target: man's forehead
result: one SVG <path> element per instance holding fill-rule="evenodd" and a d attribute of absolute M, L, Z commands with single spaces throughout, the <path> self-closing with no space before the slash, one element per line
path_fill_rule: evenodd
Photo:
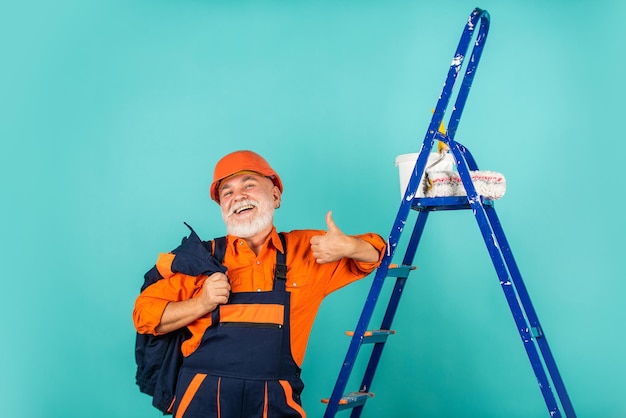
<path fill-rule="evenodd" d="M 219 187 L 220 190 L 226 187 L 228 187 L 236 183 L 245 182 L 243 181 L 253 180 L 260 181 L 267 178 L 256 172 L 248 171 L 243 172 L 239 172 L 232 175 L 221 181 Z"/>

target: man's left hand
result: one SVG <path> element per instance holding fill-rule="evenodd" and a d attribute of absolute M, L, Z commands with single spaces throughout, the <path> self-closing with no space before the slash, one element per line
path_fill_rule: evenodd
<path fill-rule="evenodd" d="M 329 211 L 326 215 L 327 230 L 326 234 L 312 237 L 310 241 L 312 251 L 317 263 L 322 264 L 333 262 L 338 260 L 350 254 L 354 251 L 355 241 L 356 238 L 348 236 L 337 227 L 332 218 L 332 211 Z"/>

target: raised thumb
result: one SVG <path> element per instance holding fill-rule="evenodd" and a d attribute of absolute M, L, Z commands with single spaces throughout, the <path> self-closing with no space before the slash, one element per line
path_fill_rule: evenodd
<path fill-rule="evenodd" d="M 332 217 L 332 211 L 328 211 L 326 215 L 326 219 L 327 227 L 328 232 L 334 232 L 339 231 L 339 229 L 336 225 Z"/>

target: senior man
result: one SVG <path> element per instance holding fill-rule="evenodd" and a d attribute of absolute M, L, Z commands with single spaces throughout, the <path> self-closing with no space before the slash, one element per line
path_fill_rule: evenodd
<path fill-rule="evenodd" d="M 378 234 L 346 235 L 334 223 L 331 212 L 326 213 L 327 230 L 298 230 L 278 234 L 273 224 L 274 210 L 280 207 L 283 185 L 281 179 L 264 158 L 251 151 L 243 150 L 226 155 L 216 165 L 210 190 L 211 198 L 219 204 L 228 235 L 204 243 L 228 271 L 208 270 L 200 274 L 192 268 L 185 269 L 184 251 L 160 254 L 156 267 L 161 279 L 146 287 L 136 300 L 133 316 L 136 329 L 141 334 L 163 335 L 186 327 L 191 335 L 181 346 L 183 357 L 171 410 L 176 417 L 270 417 L 306 417 L 299 398 L 304 386 L 300 378 L 300 369 L 315 316 L 324 297 L 334 291 L 371 273 L 379 264 L 386 245 Z"/>

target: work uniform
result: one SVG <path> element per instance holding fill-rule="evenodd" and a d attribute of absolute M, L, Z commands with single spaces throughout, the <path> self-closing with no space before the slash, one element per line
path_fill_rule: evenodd
<path fill-rule="evenodd" d="M 174 406 L 176 417 L 304 417 L 299 398 L 303 386 L 298 374 L 315 316 L 323 298 L 331 292 L 365 276 L 375 269 L 379 262 L 369 263 L 347 259 L 325 264 L 317 264 L 310 248 L 310 238 L 325 231 L 293 231 L 285 234 L 285 246 L 281 241 L 274 228 L 257 256 L 242 239 L 228 236 L 223 263 L 227 268 L 231 289 L 229 303 L 187 325 L 192 335 L 181 347 L 185 357 L 179 378 Z M 207 276 L 192 277 L 170 271 L 175 254 L 160 254 L 157 267 L 163 279 L 146 288 L 137 299 L 133 316 L 138 332 L 154 334 L 167 303 L 197 297 Z M 381 237 L 375 234 L 366 234 L 357 236 L 372 244 L 382 255 L 385 244 Z M 286 254 L 287 280 L 275 279 L 277 259 Z"/>

